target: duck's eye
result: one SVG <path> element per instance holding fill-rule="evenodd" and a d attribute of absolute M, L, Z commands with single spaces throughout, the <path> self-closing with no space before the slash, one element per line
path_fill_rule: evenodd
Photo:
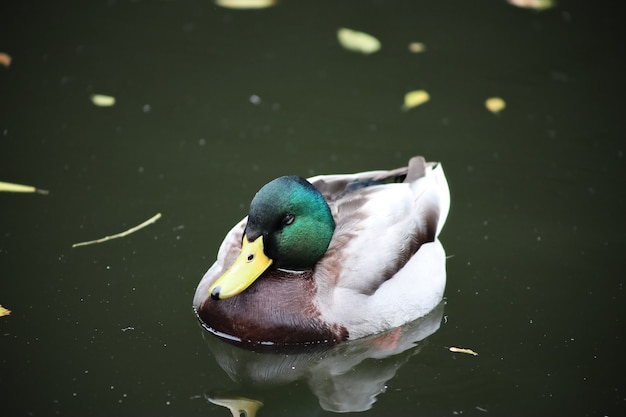
<path fill-rule="evenodd" d="M 283 219 L 283 225 L 285 226 L 289 225 L 293 223 L 295 219 L 295 216 L 292 214 L 287 214 Z"/>

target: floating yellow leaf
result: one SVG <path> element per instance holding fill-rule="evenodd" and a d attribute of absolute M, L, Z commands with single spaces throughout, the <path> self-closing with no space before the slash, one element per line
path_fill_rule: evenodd
<path fill-rule="evenodd" d="M 471 355 L 476 356 L 479 354 L 470 349 L 461 348 L 453 347 L 449 347 L 449 351 L 457 353 L 462 353 Z"/>
<path fill-rule="evenodd" d="M 522 8 L 527 8 L 542 11 L 556 6 L 556 0 L 507 0 L 509 4 Z"/>
<path fill-rule="evenodd" d="M 340 28 L 337 33 L 338 40 L 342 47 L 348 50 L 365 54 L 370 54 L 376 52 L 381 48 L 381 44 L 379 40 L 373 36 L 366 33 L 344 28 Z"/>
<path fill-rule="evenodd" d="M 410 44 L 409 42 L 408 48 L 411 53 L 420 53 L 426 51 L 426 45 L 420 42 L 411 42 Z"/>
<path fill-rule="evenodd" d="M 259 9 L 273 6 L 277 4 L 277 0 L 215 0 L 216 5 L 223 7 L 235 9 Z"/>
<path fill-rule="evenodd" d="M 117 234 L 106 236 L 102 238 L 94 240 L 77 243 L 73 244 L 72 248 L 76 247 L 83 246 L 100 243 L 117 238 L 121 238 L 137 231 L 155 222 L 161 217 L 161 213 L 157 213 L 156 215 L 147 220 L 142 223 L 123 232 Z"/>
<path fill-rule="evenodd" d="M 490 97 L 492 98 L 488 98 L 485 102 L 485 107 L 491 112 L 496 114 L 505 109 L 506 105 L 506 103 L 502 98 L 498 97 Z"/>
<path fill-rule="evenodd" d="M 12 60 L 12 57 L 6 53 L 2 52 L 0 52 L 0 65 L 1 65 L 8 68 L 11 64 Z"/>
<path fill-rule="evenodd" d="M 251 399 L 244 397 L 208 397 L 208 400 L 214 404 L 228 408 L 234 417 L 244 416 L 249 417 L 255 417 L 257 412 L 263 405 L 263 403 L 257 400 Z"/>
<path fill-rule="evenodd" d="M 429 93 L 424 90 L 415 90 L 405 94 L 404 101 L 402 108 L 402 110 L 407 111 L 412 108 L 423 104 L 429 101 L 430 97 Z"/>
<path fill-rule="evenodd" d="M 11 314 L 11 311 L 5 308 L 1 305 L 0 306 L 0 317 L 5 316 Z"/>
<path fill-rule="evenodd" d="M 93 104 L 99 107 L 110 107 L 114 105 L 116 101 L 115 97 L 107 95 L 99 94 L 92 94 L 90 97 Z"/>
<path fill-rule="evenodd" d="M 31 193 L 48 194 L 47 190 L 38 189 L 32 186 L 11 183 L 5 182 L 0 182 L 0 192 L 12 192 Z"/>

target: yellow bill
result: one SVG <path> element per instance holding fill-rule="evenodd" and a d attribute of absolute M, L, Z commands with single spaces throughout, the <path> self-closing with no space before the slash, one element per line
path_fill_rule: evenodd
<path fill-rule="evenodd" d="M 263 237 L 261 236 L 252 242 L 248 240 L 247 236 L 244 236 L 241 251 L 234 263 L 209 289 L 212 299 L 217 300 L 232 297 L 239 294 L 245 290 L 272 264 L 273 260 L 266 256 L 264 252 Z"/>

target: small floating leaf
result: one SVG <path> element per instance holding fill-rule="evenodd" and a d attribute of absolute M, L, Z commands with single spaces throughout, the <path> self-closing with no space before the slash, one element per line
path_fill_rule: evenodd
<path fill-rule="evenodd" d="M 12 192 L 31 193 L 48 194 L 48 190 L 38 189 L 32 186 L 25 185 L 5 182 L 0 182 L 0 192 Z"/>
<path fill-rule="evenodd" d="M 404 101 L 402 108 L 402 110 L 407 111 L 412 108 L 423 104 L 429 101 L 430 97 L 429 93 L 424 90 L 415 90 L 405 94 Z"/>
<path fill-rule="evenodd" d="M 257 412 L 264 404 L 260 401 L 243 397 L 208 397 L 208 399 L 211 403 L 225 407 L 229 409 L 234 417 L 246 416 L 247 417 L 255 417 Z"/>
<path fill-rule="evenodd" d="M 1 305 L 0 306 L 0 317 L 10 315 L 11 313 L 11 311 L 5 308 Z"/>
<path fill-rule="evenodd" d="M 0 52 L 0 65 L 1 65 L 8 68 L 11 64 L 12 60 L 12 57 L 6 53 L 2 52 Z"/>
<path fill-rule="evenodd" d="M 457 353 L 462 353 L 471 355 L 476 356 L 479 354 L 470 349 L 461 348 L 453 347 L 449 347 L 449 351 Z"/>
<path fill-rule="evenodd" d="M 505 109 L 506 105 L 506 103 L 502 98 L 498 97 L 490 97 L 492 98 L 488 98 L 485 102 L 485 107 L 491 112 L 496 114 Z"/>
<path fill-rule="evenodd" d="M 102 238 L 94 240 L 76 243 L 72 245 L 72 248 L 94 244 L 100 243 L 117 238 L 121 238 L 137 231 L 157 221 L 161 217 L 161 213 L 157 213 L 156 215 L 147 220 L 142 223 L 123 232 L 117 234 L 106 236 Z"/>
<path fill-rule="evenodd" d="M 516 6 L 516 7 L 532 9 L 539 11 L 543 11 L 556 6 L 556 0 L 507 0 L 509 4 Z"/>
<path fill-rule="evenodd" d="M 114 105 L 116 101 L 115 97 L 107 95 L 99 94 L 92 94 L 90 97 L 93 104 L 99 107 L 110 107 Z"/>
<path fill-rule="evenodd" d="M 370 54 L 376 52 L 381 48 L 381 44 L 379 40 L 373 36 L 366 33 L 344 28 L 340 28 L 337 33 L 337 38 L 342 47 L 348 50 L 365 54 Z"/>
<path fill-rule="evenodd" d="M 418 53 L 425 52 L 426 50 L 426 46 L 424 43 L 418 42 L 413 42 L 409 43 L 408 48 L 411 53 Z"/>
<path fill-rule="evenodd" d="M 277 0 L 215 0 L 216 5 L 223 7 L 234 9 L 258 9 L 265 8 L 273 6 L 277 4 Z"/>

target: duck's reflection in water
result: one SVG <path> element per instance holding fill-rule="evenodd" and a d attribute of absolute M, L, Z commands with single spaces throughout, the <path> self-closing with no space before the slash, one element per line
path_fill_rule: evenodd
<path fill-rule="evenodd" d="M 219 365 L 231 379 L 241 385 L 240 393 L 245 397 L 246 386 L 252 392 L 258 392 L 259 387 L 269 387 L 287 384 L 298 381 L 305 381 L 323 409 L 334 412 L 355 412 L 369 410 L 376 401 L 378 395 L 384 392 L 387 384 L 410 357 L 418 353 L 424 344 L 426 338 L 438 330 L 442 321 L 444 306 L 443 301 L 429 314 L 415 321 L 381 334 L 353 341 L 349 341 L 330 348 L 316 347 L 302 347 L 299 351 L 292 348 L 288 351 L 276 349 L 272 351 L 268 347 L 264 347 L 262 352 L 247 350 L 220 339 L 209 333 L 203 332 L 209 347 Z M 216 404 L 229 399 L 228 395 L 215 396 L 208 394 L 209 399 Z M 237 399 L 239 395 L 230 397 L 230 399 Z"/>

